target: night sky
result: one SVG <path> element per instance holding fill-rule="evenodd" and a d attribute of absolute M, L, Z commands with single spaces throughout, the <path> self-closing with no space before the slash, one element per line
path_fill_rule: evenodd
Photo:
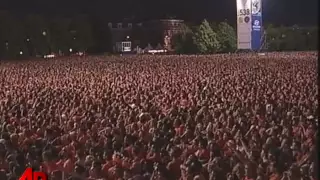
<path fill-rule="evenodd" d="M 0 0 L 0 10 L 7 10 L 15 14 L 22 16 L 29 13 L 33 13 L 42 14 L 49 17 L 56 16 L 71 16 L 78 13 L 83 13 L 100 17 L 106 19 L 106 21 L 120 21 L 125 18 L 132 18 L 138 21 L 171 17 L 180 18 L 192 22 L 198 22 L 205 18 L 211 21 L 221 21 L 226 20 L 232 24 L 236 22 L 236 0 L 149 0 L 118 0 L 114 1 L 102 0 Z M 297 24 L 302 26 L 317 25 L 318 11 L 318 0 L 263 0 L 263 16 L 264 22 L 271 23 L 278 25 L 290 25 Z"/>

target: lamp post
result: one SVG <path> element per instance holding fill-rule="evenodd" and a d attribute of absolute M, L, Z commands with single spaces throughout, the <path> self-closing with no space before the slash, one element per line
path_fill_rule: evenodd
<path fill-rule="evenodd" d="M 31 43 L 31 39 L 29 37 L 26 39 L 27 45 L 27 51 L 29 52 L 27 52 L 29 56 L 33 56 L 34 50 Z"/>
<path fill-rule="evenodd" d="M 4 56 L 7 57 L 8 55 L 9 45 L 8 41 L 3 42 L 5 43 L 5 47 Z"/>
<path fill-rule="evenodd" d="M 47 43 L 46 34 L 47 34 L 46 31 L 43 31 L 42 34 L 46 40 Z M 47 53 L 46 52 L 46 54 L 47 54 Z"/>
<path fill-rule="evenodd" d="M 47 31 L 43 31 L 42 34 L 45 38 L 47 45 L 47 47 L 49 52 L 45 52 L 51 54 L 50 38 L 49 40 L 49 38 L 51 37 L 47 36 L 47 34 L 48 36 Z"/>
<path fill-rule="evenodd" d="M 309 38 L 310 32 L 308 32 L 307 31 L 306 36 L 307 34 L 306 41 L 307 50 L 311 50 L 310 46 L 309 45 Z"/>
<path fill-rule="evenodd" d="M 5 42 L 6 50 L 8 50 L 9 43 L 7 41 Z"/>

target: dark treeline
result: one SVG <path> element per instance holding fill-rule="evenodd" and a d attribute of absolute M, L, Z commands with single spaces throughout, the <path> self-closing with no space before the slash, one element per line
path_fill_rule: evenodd
<path fill-rule="evenodd" d="M 0 58 L 11 58 L 37 56 L 43 56 L 51 53 L 62 54 L 68 54 L 72 52 L 82 51 L 83 52 L 97 53 L 111 51 L 111 38 L 107 23 L 101 19 L 81 14 L 71 17 L 62 17 L 46 18 L 40 15 L 34 14 L 30 14 L 21 18 L 16 17 L 9 13 L 4 11 L 0 11 Z"/>
<path fill-rule="evenodd" d="M 193 27 L 183 27 L 184 31 L 176 36 L 174 39 L 174 43 L 176 52 L 184 54 L 192 53 L 201 53 L 232 52 L 236 50 L 237 43 L 236 30 L 233 26 L 229 25 L 227 22 L 215 23 L 209 23 L 205 20 L 199 26 Z M 300 27 L 296 25 L 292 26 L 285 27 L 285 26 L 276 27 L 270 24 L 265 27 L 263 35 L 261 39 L 262 44 L 261 46 L 261 50 L 266 51 L 306 51 L 317 50 L 318 46 L 318 27 Z"/>
<path fill-rule="evenodd" d="M 53 53 L 67 55 L 78 51 L 90 53 L 97 53 L 112 52 L 112 35 L 107 22 L 104 18 L 79 14 L 72 17 L 60 17 L 48 18 L 35 14 L 30 14 L 23 17 L 17 17 L 5 11 L 0 11 L 0 59 L 23 58 L 41 56 Z M 181 33 L 172 38 L 172 42 L 177 53 L 183 54 L 227 52 L 233 52 L 236 48 L 236 29 L 225 22 L 219 23 L 210 23 L 204 21 L 199 26 L 193 27 L 184 26 Z M 274 27 L 270 24 L 266 29 L 265 43 L 268 50 L 275 51 L 290 51 L 313 50 L 317 49 L 318 32 L 318 28 L 314 27 L 308 28 L 302 28 L 297 26 L 289 27 Z"/>
<path fill-rule="evenodd" d="M 268 45 L 268 50 L 271 51 L 304 51 L 317 50 L 318 48 L 318 27 L 300 27 L 296 25 L 289 27 L 279 26 L 281 27 L 273 27 L 272 25 L 268 25 L 266 29 L 266 41 Z"/>

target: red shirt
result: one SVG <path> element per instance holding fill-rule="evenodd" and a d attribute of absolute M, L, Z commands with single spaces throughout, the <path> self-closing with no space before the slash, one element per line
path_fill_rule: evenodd
<path fill-rule="evenodd" d="M 208 160 L 210 158 L 210 154 L 208 150 L 206 149 L 200 149 L 197 151 L 196 152 L 195 154 L 198 158 Z"/>
<path fill-rule="evenodd" d="M 43 168 L 43 170 L 48 173 L 50 174 L 50 173 L 59 169 L 58 164 L 57 166 L 56 162 L 44 162 L 43 165 L 44 170 Z"/>
<path fill-rule="evenodd" d="M 183 99 L 182 101 L 181 99 L 180 106 L 184 108 L 189 107 L 189 101 L 185 99 Z"/>
<path fill-rule="evenodd" d="M 280 176 L 277 174 L 272 174 L 269 178 L 269 180 L 280 180 Z"/>
<path fill-rule="evenodd" d="M 74 164 L 72 160 L 70 159 L 69 159 L 65 161 L 63 167 L 64 172 L 68 173 L 72 173 L 74 169 Z"/>
<path fill-rule="evenodd" d="M 126 146 L 125 151 L 127 151 L 130 157 L 132 157 L 133 151 L 132 153 L 133 149 L 131 145 L 127 147 Z"/>
<path fill-rule="evenodd" d="M 248 178 L 247 176 L 242 179 L 244 180 L 255 180 L 252 178 Z"/>
<path fill-rule="evenodd" d="M 196 153 L 197 149 L 197 148 L 191 145 L 189 147 L 188 145 L 186 151 L 188 157 L 191 153 L 192 154 Z"/>

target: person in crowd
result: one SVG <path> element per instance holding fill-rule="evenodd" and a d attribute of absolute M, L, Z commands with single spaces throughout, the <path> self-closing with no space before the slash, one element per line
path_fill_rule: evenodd
<path fill-rule="evenodd" d="M 315 147 L 318 122 L 317 54 L 310 52 L 298 53 L 268 53 L 264 56 L 245 54 L 189 56 L 180 55 L 156 56 L 87 56 L 83 58 L 67 57 L 46 61 L 34 60 L 19 62 L 1 62 L 0 70 L 0 180 L 18 179 L 27 167 L 32 167 L 34 171 L 43 171 L 53 180 L 211 180 L 215 179 L 220 180 L 316 180 L 317 156 Z"/>

